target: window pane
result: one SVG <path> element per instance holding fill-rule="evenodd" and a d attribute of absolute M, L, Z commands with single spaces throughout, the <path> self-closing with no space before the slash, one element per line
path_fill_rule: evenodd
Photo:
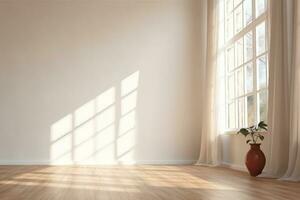
<path fill-rule="evenodd" d="M 234 12 L 235 24 L 235 33 L 238 33 L 243 27 L 243 12 L 242 5 L 241 5 L 237 7 Z"/>
<path fill-rule="evenodd" d="M 244 24 L 245 26 L 249 24 L 252 20 L 252 0 L 245 0 L 243 4 L 244 4 Z"/>
<path fill-rule="evenodd" d="M 245 81 L 246 93 L 252 92 L 253 90 L 253 67 L 252 63 L 247 63 L 249 64 L 245 65 Z"/>
<path fill-rule="evenodd" d="M 254 125 L 255 121 L 255 108 L 254 101 L 255 99 L 253 94 L 252 96 L 248 96 L 247 99 L 247 120 L 248 126 Z"/>
<path fill-rule="evenodd" d="M 222 52 L 218 55 L 217 64 L 217 76 L 220 77 L 224 77 L 225 75 L 226 70 L 225 65 L 225 59 L 224 52 Z"/>
<path fill-rule="evenodd" d="M 228 15 L 226 23 L 227 27 L 226 25 L 226 39 L 228 40 L 232 38 L 233 36 L 233 13 L 232 13 Z"/>
<path fill-rule="evenodd" d="M 243 76 L 244 78 L 243 73 L 243 69 L 241 66 L 241 68 L 237 70 L 236 75 L 237 79 L 236 77 L 237 82 L 236 80 L 237 95 L 240 96 L 244 94 L 244 85 Z"/>
<path fill-rule="evenodd" d="M 218 6 L 219 10 L 218 16 L 219 18 L 219 22 L 224 22 L 225 12 L 225 2 L 226 1 L 222 0 L 217 1 L 219 2 L 219 8 Z"/>
<path fill-rule="evenodd" d="M 226 9 L 227 13 L 230 13 L 233 9 L 233 0 L 226 0 Z"/>
<path fill-rule="evenodd" d="M 241 0 L 234 0 L 234 7 L 235 7 L 243 1 Z"/>
<path fill-rule="evenodd" d="M 225 43 L 225 35 L 223 34 L 218 34 L 219 38 L 218 36 L 218 46 L 219 48 L 223 47 L 223 46 Z M 225 23 L 223 22 L 219 22 L 219 31 L 222 33 L 226 32 L 225 31 Z"/>
<path fill-rule="evenodd" d="M 242 38 L 236 42 L 235 45 L 235 51 L 236 63 L 236 67 L 237 67 L 243 64 L 243 38 Z"/>
<path fill-rule="evenodd" d="M 244 98 L 242 98 L 238 100 L 238 127 L 244 127 L 244 102 L 245 102 Z"/>
<path fill-rule="evenodd" d="M 220 85 L 219 83 L 218 92 L 218 97 L 217 101 L 224 106 L 224 110 L 225 109 L 226 101 L 226 87 L 225 83 L 226 83 L 225 77 L 221 77 L 219 78 L 218 78 Z"/>
<path fill-rule="evenodd" d="M 228 96 L 230 100 L 234 98 L 235 96 L 235 91 L 234 93 L 235 89 L 235 85 L 234 74 L 233 74 L 229 76 L 228 79 Z"/>
<path fill-rule="evenodd" d="M 256 17 L 260 16 L 261 14 L 265 12 L 266 8 L 266 1 L 264 0 L 256 0 L 255 4 L 256 6 Z"/>
<path fill-rule="evenodd" d="M 268 91 L 264 90 L 260 92 L 258 98 L 259 98 L 258 103 L 259 101 L 259 115 L 260 121 L 266 121 L 267 119 L 267 92 Z"/>
<path fill-rule="evenodd" d="M 232 103 L 230 105 L 229 103 L 228 110 L 228 127 L 232 129 L 233 128 L 235 128 L 235 105 L 236 104 Z"/>
<path fill-rule="evenodd" d="M 262 23 L 256 27 L 256 55 L 258 55 L 264 52 L 266 48 L 265 49 L 266 44 L 265 31 L 265 22 Z"/>
<path fill-rule="evenodd" d="M 234 46 L 232 46 L 228 48 L 227 51 L 226 61 L 227 63 L 227 68 L 228 72 L 232 71 L 234 68 Z"/>
<path fill-rule="evenodd" d="M 244 37 L 244 61 L 246 62 L 250 60 L 251 58 L 252 60 L 253 52 L 253 41 L 252 43 L 253 39 L 252 37 L 253 35 L 251 30 L 250 32 L 246 33 Z"/>
<path fill-rule="evenodd" d="M 257 59 L 257 84 L 259 89 L 266 87 L 267 83 L 267 64 L 266 55 L 262 56 Z"/>

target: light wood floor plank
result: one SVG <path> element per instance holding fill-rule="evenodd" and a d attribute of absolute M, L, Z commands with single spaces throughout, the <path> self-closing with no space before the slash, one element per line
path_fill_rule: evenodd
<path fill-rule="evenodd" d="M 256 178 L 250 177 L 247 173 L 235 171 L 223 168 L 215 168 L 195 166 L 160 166 L 142 165 L 140 166 L 0 166 L 0 199 L 3 200 L 101 200 L 208 200 L 231 200 L 235 199 L 244 200 L 251 200 L 255 199 L 264 200 L 300 200 L 300 183 L 296 183 L 263 178 Z"/>

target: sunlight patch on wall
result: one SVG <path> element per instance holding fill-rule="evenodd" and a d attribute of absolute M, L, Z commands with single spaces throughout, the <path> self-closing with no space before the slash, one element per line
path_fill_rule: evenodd
<path fill-rule="evenodd" d="M 101 94 L 96 98 L 96 109 L 97 113 L 101 112 L 102 111 L 106 108 L 114 104 L 116 99 L 116 92 L 114 87 L 107 90 Z"/>
<path fill-rule="evenodd" d="M 50 154 L 51 160 L 56 160 L 58 163 L 63 162 L 67 162 L 71 160 L 72 140 L 71 134 L 72 128 L 72 115 L 68 115 L 55 123 L 51 126 L 51 147 Z"/>
<path fill-rule="evenodd" d="M 138 87 L 139 79 L 139 72 L 136 72 L 132 74 L 126 78 L 121 81 L 121 96 L 123 97 L 131 92 L 136 91 Z"/>
<path fill-rule="evenodd" d="M 120 85 L 117 85 L 108 89 L 80 107 L 73 112 L 55 123 L 51 127 L 51 144 L 50 155 L 51 163 L 55 164 L 80 163 L 84 164 L 93 163 L 131 162 L 134 161 L 134 152 L 136 133 L 136 112 L 138 93 L 139 72 L 136 72 L 120 81 Z"/>
<path fill-rule="evenodd" d="M 72 128 L 72 115 L 68 114 L 70 115 L 68 115 L 55 123 L 51 126 L 51 141 L 54 141 L 59 139 L 67 134 L 71 132 Z"/>
<path fill-rule="evenodd" d="M 121 113 L 122 115 L 126 115 L 129 112 L 135 109 L 136 108 L 137 100 L 137 91 L 133 91 L 133 92 L 126 96 L 122 98 L 121 105 Z"/>
<path fill-rule="evenodd" d="M 136 111 L 138 91 L 139 73 L 137 72 L 131 75 L 125 79 L 121 82 L 121 115 L 119 123 L 119 127 L 117 145 L 118 146 L 117 151 L 117 157 L 119 161 L 128 162 L 134 162 L 134 149 L 136 141 L 136 128 L 137 124 L 136 119 Z"/>

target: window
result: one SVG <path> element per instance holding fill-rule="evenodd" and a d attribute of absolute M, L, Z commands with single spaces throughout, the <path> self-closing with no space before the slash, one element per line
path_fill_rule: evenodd
<path fill-rule="evenodd" d="M 267 121 L 268 71 L 268 53 L 267 44 L 268 40 L 267 25 L 268 16 L 267 15 L 267 0 L 219 0 L 219 13 L 218 61 L 219 81 L 223 82 L 219 84 L 224 86 L 223 99 L 223 103 L 225 114 L 225 129 L 228 131 L 237 129 L 246 126 L 252 125 L 262 120 Z"/>

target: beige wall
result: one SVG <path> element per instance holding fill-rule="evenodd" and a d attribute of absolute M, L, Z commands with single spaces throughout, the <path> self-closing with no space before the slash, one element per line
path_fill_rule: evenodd
<path fill-rule="evenodd" d="M 196 72 L 198 64 L 197 38 L 196 25 L 198 18 L 194 0 L 144 0 L 52 1 L 48 0 L 38 1 L 13 1 L 0 1 L 0 89 L 1 93 L 0 106 L 0 164 L 19 163 L 101 163 L 130 162 L 153 163 L 187 163 L 197 159 L 199 146 L 196 111 L 197 99 L 193 96 L 197 93 L 196 82 Z"/>
<path fill-rule="evenodd" d="M 21 163 L 102 163 L 129 162 L 152 163 L 190 163 L 198 158 L 199 148 L 198 104 L 199 80 L 201 76 L 201 55 L 204 53 L 199 36 L 204 26 L 198 26 L 204 11 L 197 0 L 100 0 L 89 1 L 12 0 L 0 2 L 0 89 L 1 93 L 0 106 L 0 164 Z M 244 158 L 248 148 L 242 136 L 230 135 L 221 135 L 223 163 L 239 169 L 244 169 Z M 263 148 L 268 157 L 268 140 Z"/>

